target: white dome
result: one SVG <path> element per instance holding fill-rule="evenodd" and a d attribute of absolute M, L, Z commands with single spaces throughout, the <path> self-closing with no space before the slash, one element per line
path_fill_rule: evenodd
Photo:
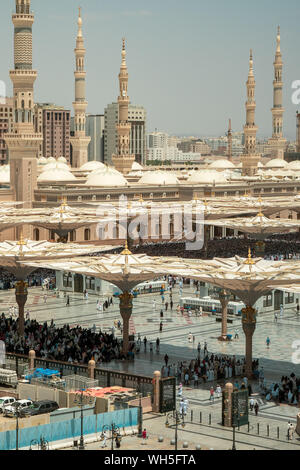
<path fill-rule="evenodd" d="M 96 161 L 89 161 L 80 167 L 80 170 L 83 171 L 91 171 L 91 172 L 95 170 L 101 169 L 105 169 L 107 167 L 102 162 Z"/>
<path fill-rule="evenodd" d="M 191 183 L 198 184 L 198 183 L 202 184 L 203 183 L 207 184 L 218 183 L 225 183 L 228 181 L 222 173 L 215 170 L 202 170 L 193 172 L 186 182 Z"/>
<path fill-rule="evenodd" d="M 110 187 L 121 186 L 127 186 L 128 182 L 121 173 L 113 168 L 108 167 L 104 166 L 104 168 L 100 168 L 94 171 L 89 175 L 87 180 L 85 184 L 88 186 Z"/>
<path fill-rule="evenodd" d="M 143 166 L 138 163 L 139 162 L 134 161 L 131 169 L 133 170 L 131 171 L 138 171 L 143 169 Z"/>
<path fill-rule="evenodd" d="M 300 172 L 300 161 L 298 160 L 294 160 L 296 161 L 293 161 L 288 164 L 288 168 L 291 170 L 297 170 L 295 171 L 299 170 Z"/>
<path fill-rule="evenodd" d="M 44 157 L 40 157 L 39 159 L 38 157 L 37 164 L 40 165 L 44 165 L 48 163 L 48 160 Z"/>
<path fill-rule="evenodd" d="M 47 159 L 47 163 L 56 162 L 56 159 L 54 157 L 50 157 Z"/>
<path fill-rule="evenodd" d="M 8 165 L 2 165 L 4 166 L 0 166 L 0 184 L 5 184 L 10 183 L 10 166 Z"/>
<path fill-rule="evenodd" d="M 76 179 L 74 175 L 68 170 L 56 167 L 42 172 L 41 174 L 38 178 L 38 182 L 49 182 L 70 181 L 76 181 Z"/>
<path fill-rule="evenodd" d="M 179 181 L 175 175 L 171 173 L 166 172 L 157 170 L 158 171 L 149 171 L 145 173 L 139 181 L 138 183 L 140 184 L 161 185 L 178 185 Z"/>
<path fill-rule="evenodd" d="M 209 165 L 209 168 L 216 169 L 234 169 L 235 167 L 235 165 L 233 163 L 228 160 L 224 159 L 220 159 L 215 161 Z"/>
<path fill-rule="evenodd" d="M 289 165 L 288 164 L 285 160 L 281 159 L 271 159 L 265 166 L 268 168 L 285 168 Z"/>
<path fill-rule="evenodd" d="M 65 163 L 57 162 L 59 161 L 55 162 L 48 163 L 44 166 L 43 171 L 47 171 L 53 169 L 62 169 L 68 171 L 69 171 L 69 167 Z"/>
<path fill-rule="evenodd" d="M 57 160 L 57 162 L 63 163 L 67 164 L 68 163 L 66 158 L 62 156 L 60 156 Z"/>

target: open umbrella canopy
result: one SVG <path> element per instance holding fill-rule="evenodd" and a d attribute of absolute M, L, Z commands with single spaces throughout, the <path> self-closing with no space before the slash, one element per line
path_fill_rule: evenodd
<path fill-rule="evenodd" d="M 104 255 L 100 257 L 76 258 L 69 260 L 65 259 L 56 261 L 45 260 L 33 263 L 29 262 L 30 266 L 39 267 L 44 267 L 50 269 L 67 271 L 91 276 L 105 280 L 115 285 L 124 292 L 132 290 L 135 286 L 141 282 L 154 279 L 180 270 L 181 266 L 177 258 L 172 259 L 168 258 L 165 263 L 163 258 L 155 257 L 149 257 L 144 254 L 134 255 L 126 248 L 121 254 L 113 255 Z"/>
<path fill-rule="evenodd" d="M 117 247 L 111 246 L 99 246 L 89 245 L 71 244 L 53 243 L 46 241 L 40 241 L 24 240 L 22 236 L 19 241 L 5 241 L 0 243 L 0 263 L 1 267 L 5 268 L 16 276 L 17 280 L 24 280 L 31 272 L 39 267 L 39 266 L 33 268 L 28 266 L 26 263 L 27 261 L 48 260 L 53 260 L 67 257 L 68 259 L 77 256 L 90 254 L 103 251 L 109 251 Z"/>
<path fill-rule="evenodd" d="M 0 211 L 0 232 L 8 229 L 24 225 L 24 216 L 20 215 L 15 216 L 7 215 L 6 214 L 1 212 L 1 208 Z M 38 219 L 39 218 L 35 216 L 32 216 L 28 217 L 28 222 L 25 223 L 30 223 L 34 224 Z"/>
<path fill-rule="evenodd" d="M 208 268 L 206 272 L 196 266 L 192 269 L 181 272 L 181 275 L 206 282 L 217 286 L 226 290 L 230 290 L 248 306 L 253 306 L 259 298 L 272 290 L 269 285 L 276 286 L 291 284 L 300 284 L 300 261 L 271 261 L 260 258 L 252 259 L 250 249 L 248 259 L 237 257 L 225 259 L 217 258 L 206 262 Z M 186 264 L 192 267 L 191 263 Z M 195 266 L 195 259 L 193 263 Z"/>
<path fill-rule="evenodd" d="M 254 234 L 258 236 L 265 236 L 277 233 L 288 233 L 299 230 L 300 226 L 300 220 L 282 219 L 271 219 L 267 217 L 260 211 L 255 217 L 245 218 L 238 218 L 232 219 L 228 218 L 220 220 L 209 221 L 209 225 L 218 226 L 238 230 L 238 231 L 250 234 Z"/>
<path fill-rule="evenodd" d="M 62 204 L 58 210 L 54 210 L 52 214 L 41 216 L 38 221 L 33 223 L 32 225 L 55 231 L 61 236 L 67 235 L 70 231 L 75 230 L 81 227 L 99 223 L 99 218 L 95 215 L 90 215 L 84 214 L 81 210 L 72 209 L 68 210 L 68 206 Z"/>

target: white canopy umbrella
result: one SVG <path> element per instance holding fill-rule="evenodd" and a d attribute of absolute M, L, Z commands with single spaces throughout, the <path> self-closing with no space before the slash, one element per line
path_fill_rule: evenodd
<path fill-rule="evenodd" d="M 0 263 L 1 267 L 6 269 L 14 275 L 17 279 L 16 288 L 16 298 L 19 308 L 19 334 L 24 335 L 24 308 L 27 298 L 27 288 L 25 280 L 30 273 L 34 271 L 38 267 L 32 267 L 28 266 L 27 262 L 32 261 L 51 260 L 63 258 L 70 258 L 81 255 L 86 255 L 98 252 L 111 250 L 116 247 L 110 246 L 98 246 L 73 244 L 51 243 L 47 241 L 38 241 L 24 240 L 22 235 L 19 241 L 5 241 L 0 243 Z"/>
<path fill-rule="evenodd" d="M 243 329 L 246 336 L 246 370 L 248 377 L 252 376 L 252 339 L 256 326 L 256 311 L 254 307 L 255 302 L 262 296 L 267 294 L 271 290 L 270 285 L 277 286 L 300 283 L 300 261 L 270 261 L 259 258 L 253 259 L 249 248 L 249 254 L 247 259 L 238 257 L 227 259 L 215 259 L 211 261 L 207 261 L 207 270 L 212 269 L 212 272 L 203 273 L 202 269 L 187 263 L 187 272 L 181 271 L 181 275 L 213 284 L 223 289 L 231 291 L 245 303 L 246 307 L 242 312 L 242 319 Z"/>

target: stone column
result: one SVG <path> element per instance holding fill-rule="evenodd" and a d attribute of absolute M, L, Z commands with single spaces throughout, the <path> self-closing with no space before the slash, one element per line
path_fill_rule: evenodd
<path fill-rule="evenodd" d="M 16 297 L 16 301 L 18 305 L 19 309 L 19 318 L 18 331 L 20 336 L 24 336 L 25 323 L 24 318 L 24 309 L 27 299 L 28 292 L 27 289 L 27 285 L 23 280 L 17 282 L 15 291 Z"/>
<path fill-rule="evenodd" d="M 88 375 L 90 379 L 94 379 L 95 377 L 95 368 L 96 364 L 94 360 L 90 360 L 88 364 Z"/>
<path fill-rule="evenodd" d="M 203 247 L 204 257 L 207 258 L 208 250 L 208 243 L 210 239 L 210 231 L 211 227 L 207 225 L 205 225 L 204 228 L 204 240 Z"/>
<path fill-rule="evenodd" d="M 247 308 L 242 309 L 242 324 L 246 339 L 246 349 L 245 353 L 246 363 L 246 376 L 248 379 L 252 379 L 252 340 L 254 332 L 256 328 L 256 314 L 257 314 L 256 310 L 249 306 L 245 307 Z"/>
<path fill-rule="evenodd" d="M 153 375 L 154 376 L 153 381 L 153 404 L 152 408 L 153 412 L 158 413 L 159 413 L 160 409 L 160 384 L 161 372 L 159 371 L 155 371 Z"/>
<path fill-rule="evenodd" d="M 123 346 L 122 351 L 124 355 L 127 355 L 129 347 L 129 321 L 132 314 L 132 310 L 133 306 L 132 302 L 133 296 L 128 292 L 124 292 L 124 293 L 120 295 L 120 313 L 122 317 L 123 321 Z"/>
<path fill-rule="evenodd" d="M 29 353 L 29 369 L 32 370 L 35 368 L 35 362 L 36 354 L 34 350 L 30 350 Z"/>
<path fill-rule="evenodd" d="M 296 431 L 299 436 L 300 436 L 300 412 L 297 416 L 297 422 Z"/>
<path fill-rule="evenodd" d="M 225 385 L 225 391 L 224 389 L 223 394 L 224 406 L 224 410 L 223 408 L 224 416 L 223 425 L 226 427 L 231 427 L 232 425 L 232 400 L 233 386 L 230 382 Z"/>
<path fill-rule="evenodd" d="M 222 290 L 219 295 L 219 299 L 221 304 L 222 310 L 222 332 L 220 338 L 219 336 L 219 341 L 227 341 L 227 320 L 229 296 L 227 294 L 225 290 Z"/>

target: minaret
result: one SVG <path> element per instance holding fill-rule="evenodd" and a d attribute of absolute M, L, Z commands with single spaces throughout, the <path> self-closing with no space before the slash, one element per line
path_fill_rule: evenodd
<path fill-rule="evenodd" d="M 253 71 L 253 61 L 252 50 L 250 50 L 249 72 L 247 84 L 246 120 L 246 125 L 244 126 L 245 146 L 244 153 L 241 158 L 243 165 L 243 175 L 251 176 L 255 174 L 257 170 L 257 166 L 262 156 L 256 153 L 256 136 L 258 128 L 255 124 L 255 112 L 256 108 L 255 95 L 255 90 L 256 84 Z"/>
<path fill-rule="evenodd" d="M 296 152 L 300 153 L 300 114 L 297 110 L 297 129 L 296 146 Z"/>
<path fill-rule="evenodd" d="M 231 119 L 229 119 L 229 126 L 227 135 L 228 139 L 228 160 L 232 162 L 232 134 Z"/>
<path fill-rule="evenodd" d="M 33 113 L 34 115 L 34 83 L 37 77 L 37 72 L 32 69 L 32 26 L 34 22 L 34 16 L 30 9 L 30 0 L 16 0 L 16 13 L 13 13 L 12 18 L 14 26 L 14 70 L 10 71 L 10 75 L 13 85 L 14 120 L 10 133 L 6 134 L 5 138 L 9 152 L 10 174 L 11 184 L 16 201 L 23 201 L 27 204 L 24 207 L 30 208 L 34 199 L 34 191 L 37 186 L 37 158 L 40 144 L 42 143 L 42 134 L 34 133 Z"/>
<path fill-rule="evenodd" d="M 86 50 L 84 46 L 84 41 L 82 33 L 82 25 L 81 8 L 79 8 L 78 25 L 78 31 L 75 50 L 76 68 L 74 73 L 75 77 L 75 102 L 73 102 L 73 106 L 75 115 L 74 121 L 75 131 L 75 135 L 70 140 L 72 147 L 72 166 L 75 168 L 79 168 L 88 161 L 88 148 L 91 138 L 86 135 L 86 110 L 88 104 L 86 100 L 85 89 L 86 82 L 85 81 L 86 77 L 85 64 L 84 65 Z"/>
<path fill-rule="evenodd" d="M 120 94 L 118 98 L 119 112 L 119 122 L 117 126 L 118 138 L 118 143 L 117 154 L 112 156 L 112 162 L 117 170 L 125 174 L 131 172 L 132 165 L 135 160 L 135 156 L 130 154 L 130 145 L 131 125 L 128 120 L 129 97 L 128 96 L 128 71 L 126 61 L 125 39 L 123 37 L 122 58 L 122 62 L 119 76 Z"/>
<path fill-rule="evenodd" d="M 272 127 L 273 129 L 272 138 L 268 141 L 271 153 L 272 158 L 279 158 L 283 160 L 287 142 L 283 137 L 283 116 L 284 112 L 283 103 L 283 96 L 282 92 L 283 88 L 282 75 L 283 64 L 280 43 L 281 39 L 280 34 L 280 27 L 278 27 L 277 40 L 277 45 L 275 58 L 274 65 L 274 73 L 275 77 L 273 83 L 274 94 L 273 97 L 272 120 Z"/>

